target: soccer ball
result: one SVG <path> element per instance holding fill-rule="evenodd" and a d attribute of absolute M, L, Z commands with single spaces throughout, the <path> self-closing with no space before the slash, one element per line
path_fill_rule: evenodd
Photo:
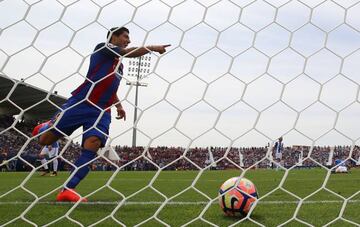
<path fill-rule="evenodd" d="M 234 216 L 239 213 L 245 216 L 249 211 L 252 205 L 258 197 L 257 191 L 255 186 L 249 179 L 243 178 L 239 179 L 239 177 L 233 177 L 224 182 L 220 188 L 219 193 L 219 200 L 220 206 L 224 213 L 228 216 Z M 239 180 L 237 186 L 236 184 L 238 180 Z"/>

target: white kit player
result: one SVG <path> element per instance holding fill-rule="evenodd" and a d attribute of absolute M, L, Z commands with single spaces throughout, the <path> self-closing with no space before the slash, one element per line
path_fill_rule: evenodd
<path fill-rule="evenodd" d="M 335 169 L 335 173 L 348 173 L 348 169 L 346 165 L 346 162 L 341 159 L 337 158 L 335 160 L 335 166 L 338 166 Z"/>
<path fill-rule="evenodd" d="M 57 176 L 58 162 L 57 158 L 58 154 L 59 146 L 59 142 L 56 142 L 51 145 L 47 145 L 43 147 L 39 155 L 39 156 L 41 160 L 41 164 L 43 164 L 47 162 L 46 156 L 49 160 L 54 159 L 52 160 L 53 168 L 53 172 L 49 175 L 52 176 Z M 50 172 L 49 168 L 47 164 L 45 164 L 44 167 L 45 171 L 40 175 L 43 176 L 49 174 Z"/>
<path fill-rule="evenodd" d="M 283 144 L 283 139 L 284 138 L 280 137 L 277 142 L 275 142 L 273 150 L 274 150 L 276 162 L 283 165 L 282 160 Z M 279 168 L 278 164 L 277 166 L 276 164 L 276 170 L 280 169 Z"/>

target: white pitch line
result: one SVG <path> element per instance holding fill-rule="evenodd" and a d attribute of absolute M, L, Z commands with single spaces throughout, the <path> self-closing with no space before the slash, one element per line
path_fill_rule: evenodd
<path fill-rule="evenodd" d="M 191 202 L 192 201 L 186 202 L 187 201 L 181 202 L 177 202 L 171 201 L 166 203 L 166 204 L 171 205 L 205 205 L 209 203 L 205 201 Z M 133 201 L 129 201 L 124 203 L 124 205 L 160 205 L 164 203 L 160 201 L 137 202 Z M 92 202 L 88 202 L 80 203 L 83 205 L 117 205 L 121 202 L 102 201 L 90 201 Z M 258 204 L 266 204 L 270 205 L 283 204 L 297 204 L 300 202 L 298 201 L 259 201 Z M 304 201 L 303 204 L 320 204 L 339 203 L 343 203 L 343 201 L 339 200 L 324 200 L 320 201 Z M 0 205 L 29 205 L 33 203 L 29 201 L 10 201 L 8 202 L 0 202 Z M 71 204 L 73 203 L 67 202 L 63 202 L 41 201 L 43 202 L 38 202 L 35 204 L 48 205 L 62 205 Z M 349 200 L 348 203 L 360 203 L 360 200 Z M 217 204 L 217 200 L 212 203 Z"/>

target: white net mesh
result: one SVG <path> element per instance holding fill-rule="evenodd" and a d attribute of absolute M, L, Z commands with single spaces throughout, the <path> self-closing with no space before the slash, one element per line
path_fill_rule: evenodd
<path fill-rule="evenodd" d="M 337 158 L 355 167 L 360 164 L 359 133 L 359 115 L 360 5 L 357 0 L 180 0 L 127 1 L 57 0 L 2 0 L 0 4 L 0 72 L 9 84 L 2 86 L 0 109 L 2 114 L 1 137 L 2 153 L 9 155 L 0 165 L 5 170 L 29 170 L 14 176 L 1 173 L 0 204 L 3 215 L 0 225 L 104 225 L 242 225 L 359 225 L 359 187 L 356 168 L 352 173 L 341 178 L 330 174 L 338 168 L 332 164 Z M 125 72 L 118 92 L 123 105 L 130 114 L 132 108 L 137 108 L 137 116 L 123 123 L 114 120 L 111 126 L 108 142 L 92 165 L 94 170 L 112 170 L 111 174 L 97 176 L 79 190 L 81 195 L 90 199 L 89 205 L 56 203 L 51 201 L 63 185 L 66 178 L 38 179 L 38 172 L 45 164 L 36 165 L 31 152 L 40 150 L 35 140 L 29 133 L 33 126 L 27 122 L 48 117 L 50 112 L 59 108 L 62 96 L 68 97 L 70 92 L 85 79 L 90 57 L 96 44 L 104 41 L 107 30 L 115 26 L 126 26 L 130 31 L 132 46 L 145 46 L 151 44 L 173 44 L 164 56 L 153 52 L 144 63 L 139 81 L 133 83 L 139 69 L 137 61 L 125 62 Z M 235 175 L 253 178 L 261 195 L 247 216 L 241 219 L 224 219 L 217 205 L 219 183 Z M 58 158 L 64 169 L 72 166 L 80 149 L 79 142 L 84 131 L 79 130 L 62 140 Z M 42 89 L 39 93 L 29 93 L 32 103 L 21 100 L 24 85 Z M 280 158 L 276 157 L 274 144 L 281 135 L 286 144 Z M 132 144 L 133 129 L 136 129 L 138 147 L 126 147 Z M 94 219 L 80 213 L 99 213 L 103 208 L 104 214 Z M 125 170 L 151 170 L 127 176 Z M 181 206 L 196 208 L 196 212 L 187 214 Z M 39 183 L 50 182 L 50 186 L 36 187 Z M 256 183 L 260 177 L 271 183 Z M 54 214 L 44 214 L 46 209 L 54 209 Z M 138 88 L 139 103 L 133 102 Z M 149 215 L 136 217 L 138 212 L 145 212 Z M 298 168 L 310 168 L 305 174 Z M 328 216 L 326 211 L 329 206 L 333 208 Z M 172 184 L 178 189 L 170 193 Z M 10 205 L 15 212 L 6 211 Z M 229 173 L 227 169 L 237 170 Z"/>

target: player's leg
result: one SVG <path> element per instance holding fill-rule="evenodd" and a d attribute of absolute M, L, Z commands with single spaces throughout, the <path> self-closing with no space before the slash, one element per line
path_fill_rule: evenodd
<path fill-rule="evenodd" d="M 58 152 L 58 148 L 52 148 L 51 154 L 50 154 L 52 159 L 53 169 L 53 171 L 51 175 L 49 176 L 57 176 L 58 164 L 58 158 L 57 160 Z"/>
<path fill-rule="evenodd" d="M 44 170 L 41 174 L 41 176 L 44 176 L 48 174 L 49 172 L 50 174 L 50 171 L 48 167 L 46 158 L 45 158 L 48 153 L 47 147 L 43 147 L 43 148 L 40 153 L 39 156 L 41 163 L 43 166 Z"/>
<path fill-rule="evenodd" d="M 96 158 L 99 148 L 104 146 L 106 142 L 107 137 L 96 129 L 91 129 L 91 130 L 85 133 L 83 137 L 83 148 L 80 157 L 76 160 L 75 165 L 77 167 L 84 165 L 85 163 L 89 163 L 88 164 L 78 169 L 77 169 L 75 174 L 66 186 L 71 189 L 73 189 L 79 184 L 82 179 L 84 179 L 90 170 L 90 166 L 89 165 L 92 160 Z M 108 125 L 104 127 L 106 127 L 105 133 L 108 134 L 108 129 L 110 122 L 108 124 L 106 122 L 104 123 Z M 103 122 L 100 121 L 97 127 L 100 128 L 105 128 L 103 127 L 99 126 L 105 122 Z"/>
<path fill-rule="evenodd" d="M 77 167 L 71 172 L 75 171 L 75 173 L 66 185 L 66 188 L 58 194 L 56 200 L 59 201 L 67 201 L 76 202 L 81 199 L 75 192 L 76 187 L 86 176 L 90 170 L 90 162 L 95 158 L 97 154 L 97 150 L 101 147 L 101 139 L 96 136 L 87 137 L 83 143 L 83 148 L 81 152 L 80 157 L 76 160 L 74 164 Z M 82 201 L 86 203 L 87 199 L 84 199 Z"/>
<path fill-rule="evenodd" d="M 110 119 L 110 114 L 106 113 L 101 118 L 99 122 L 96 127 L 91 129 L 87 132 L 86 130 L 92 127 L 97 118 L 96 114 L 91 120 L 91 115 L 88 115 L 89 121 L 83 125 L 85 133 L 83 135 L 83 142 L 82 144 L 83 148 L 81 152 L 80 157 L 76 160 L 74 164 L 77 168 L 74 169 L 75 173 L 66 185 L 66 190 L 64 190 L 58 194 L 57 199 L 59 201 L 77 201 L 81 198 L 76 194 L 75 195 L 74 190 L 79 183 L 86 177 L 90 170 L 90 163 L 96 158 L 98 149 L 104 146 L 106 142 L 107 136 L 109 131 Z"/>
<path fill-rule="evenodd" d="M 84 131 L 86 131 L 83 135 L 83 141 L 82 145 L 83 149 L 82 149 L 80 157 L 74 163 L 76 167 L 80 167 L 86 163 L 88 164 L 80 168 L 75 170 L 76 172 L 75 174 L 66 186 L 71 189 L 74 189 L 79 183 L 88 173 L 90 169 L 89 165 L 92 160 L 96 158 L 98 149 L 103 146 L 104 148 L 109 130 L 109 126 L 111 121 L 111 117 L 109 113 L 105 113 L 102 115 L 100 120 L 96 126 L 96 128 L 92 128 L 98 117 L 100 112 L 96 111 L 93 115 L 89 114 L 89 122 L 84 123 L 83 127 Z"/>
<path fill-rule="evenodd" d="M 52 162 L 53 164 L 53 172 L 49 175 L 52 176 L 57 176 L 58 163 L 58 159 L 56 158 L 54 158 Z"/>
<path fill-rule="evenodd" d="M 80 156 L 76 161 L 74 164 L 77 168 L 85 164 L 90 162 L 96 157 L 98 149 L 99 149 L 101 145 L 101 141 L 99 137 L 95 136 L 91 136 L 87 138 L 86 138 L 83 144 L 83 148 Z M 90 168 L 89 164 L 88 164 L 78 169 L 77 169 L 75 174 L 67 184 L 66 186 L 71 189 L 75 189 L 82 179 L 84 179 L 90 170 Z"/>
<path fill-rule="evenodd" d="M 47 160 L 44 158 L 45 159 L 41 159 L 41 164 L 44 164 L 45 163 L 44 167 L 43 165 L 44 169 L 44 170 L 41 174 L 41 176 L 44 176 L 50 173 L 50 171 L 47 164 L 46 165 Z"/>

